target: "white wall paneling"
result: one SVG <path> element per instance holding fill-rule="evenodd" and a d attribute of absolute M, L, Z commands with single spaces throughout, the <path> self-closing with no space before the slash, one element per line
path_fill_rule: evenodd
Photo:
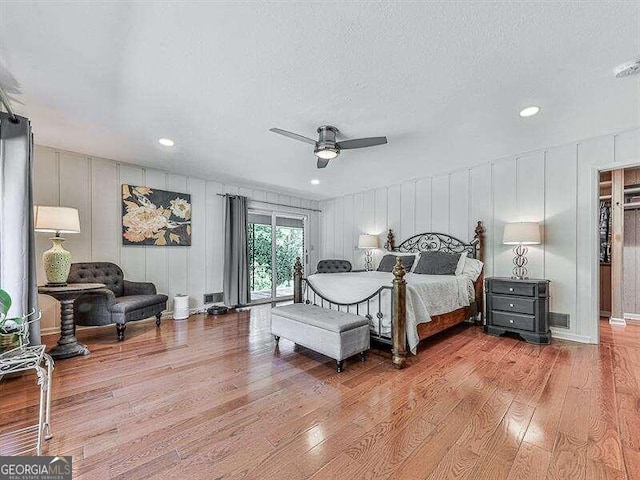
<path fill-rule="evenodd" d="M 355 247 L 357 243 L 357 238 L 354 243 L 352 224 L 354 220 L 354 196 L 349 196 L 344 198 L 343 211 L 344 211 L 343 222 L 338 232 L 343 235 L 343 258 L 348 260 L 353 263 L 354 259 Z"/>
<path fill-rule="evenodd" d="M 206 227 L 207 223 L 206 219 L 207 215 L 206 206 L 206 181 L 197 178 L 189 177 L 187 180 L 187 191 L 191 196 L 192 204 L 199 205 L 205 205 L 205 208 L 192 209 L 192 242 L 191 247 L 185 247 L 188 261 L 186 292 L 190 295 L 190 307 L 194 308 L 202 305 L 204 293 L 210 293 L 207 289 L 207 271 L 205 262 L 202 261 L 206 256 L 206 235 L 207 231 Z"/>
<path fill-rule="evenodd" d="M 141 246 L 121 245 L 120 264 L 126 278 L 134 280 L 146 279 L 146 262 L 145 247 Z M 141 186 L 145 186 L 145 172 L 143 168 L 127 165 L 119 165 L 119 169 L 120 176 L 118 184 L 125 184 Z M 120 197 L 118 197 L 118 202 L 120 205 Z M 164 293 L 168 293 L 167 289 Z"/>
<path fill-rule="evenodd" d="M 431 215 L 433 231 L 448 233 L 450 229 L 450 175 L 433 177 L 432 182 L 432 198 L 431 203 L 432 211 Z"/>
<path fill-rule="evenodd" d="M 516 216 L 517 220 L 539 222 L 544 230 L 545 208 L 545 151 L 540 151 L 531 154 L 518 157 L 516 161 L 517 173 L 517 197 Z M 529 262 L 528 268 L 530 278 L 545 278 L 544 265 L 544 243 L 540 245 L 529 246 L 528 258 Z"/>
<path fill-rule="evenodd" d="M 188 294 L 191 298 L 191 308 L 202 308 L 204 293 L 222 292 L 224 200 L 217 193 L 229 193 L 246 195 L 251 199 L 250 206 L 259 201 L 284 203 L 284 207 L 261 205 L 265 208 L 307 215 L 309 256 L 314 268 L 318 258 L 319 242 L 319 213 L 298 208 L 319 209 L 318 202 L 262 190 L 223 184 L 202 179 L 171 174 L 160 170 L 140 167 L 36 145 L 34 160 L 34 200 L 36 204 L 73 206 L 80 211 L 81 234 L 67 236 L 66 246 L 72 254 L 74 261 L 109 261 L 121 265 L 127 279 L 153 282 L 160 293 L 168 294 L 171 300 L 176 293 Z M 121 236 L 121 183 L 149 186 L 160 189 L 189 193 L 192 201 L 192 246 L 185 247 L 123 246 Z M 40 295 L 39 300 L 43 313 L 42 326 L 43 332 L 55 332 L 59 327 L 59 306 L 54 299 Z M 36 233 L 38 279 L 40 284 L 45 282 L 40 253 L 50 248 L 49 234 Z M 343 232 L 344 225 L 326 230 Z"/>
<path fill-rule="evenodd" d="M 640 135 L 633 131 L 627 131 L 614 136 L 615 160 L 616 163 L 637 162 L 640 157 Z"/>
<path fill-rule="evenodd" d="M 362 233 L 367 232 L 367 226 L 365 220 L 364 197 L 364 193 L 357 193 L 353 195 L 354 199 L 354 211 L 352 233 L 354 248 L 357 247 L 359 236 Z M 360 250 L 354 249 L 354 261 L 353 265 L 354 269 L 364 269 L 364 253 Z"/>
<path fill-rule="evenodd" d="M 189 262 L 188 255 L 193 247 L 167 247 L 166 251 L 167 261 L 167 275 L 171 280 L 168 286 L 169 303 L 168 307 L 171 311 L 174 296 L 180 294 L 188 294 L 188 279 L 190 274 L 189 269 Z M 187 192 L 187 177 L 179 175 L 167 174 L 167 190 L 178 192 Z M 195 207 L 192 205 L 192 212 L 195 212 Z M 195 226 L 192 221 L 192 231 Z M 202 300 L 198 298 L 200 305 Z"/>
<path fill-rule="evenodd" d="M 387 220 L 386 225 L 382 225 L 381 240 L 381 246 L 384 246 L 387 236 L 388 229 L 392 229 L 393 231 L 398 232 L 401 230 L 401 185 L 394 185 L 389 187 L 388 192 L 387 215 Z"/>
<path fill-rule="evenodd" d="M 493 164 L 492 169 L 493 199 L 493 223 L 492 230 L 486 231 L 490 240 L 487 244 L 487 248 L 492 250 L 493 274 L 499 276 L 510 276 L 513 266 L 512 261 L 513 256 L 511 247 L 502 244 L 503 227 L 507 223 L 518 220 L 517 205 L 517 165 L 515 161 L 501 161 Z"/>
<path fill-rule="evenodd" d="M 91 258 L 91 219 L 91 177 L 90 173 L 91 161 L 88 157 L 67 152 L 60 152 L 59 159 L 60 180 L 64 179 L 64 189 L 61 181 L 59 196 L 61 205 L 77 208 L 79 212 L 79 217 L 81 228 L 81 232 L 77 234 L 70 234 L 66 235 L 65 247 L 74 253 L 76 261 L 86 261 Z"/>
<path fill-rule="evenodd" d="M 469 232 L 467 238 L 472 238 L 478 220 L 482 220 L 487 234 L 493 231 L 493 201 L 492 178 L 492 164 L 484 164 L 471 169 L 470 174 L 470 217 Z M 485 275 L 490 277 L 493 273 L 493 249 L 487 246 L 484 253 L 485 257 Z M 494 237 L 487 235 L 487 245 L 489 244 L 488 239 Z"/>
<path fill-rule="evenodd" d="M 36 145 L 34 152 L 34 170 L 35 174 L 33 178 L 34 194 L 34 204 L 39 205 L 58 205 L 60 200 L 59 193 L 59 152 Z M 59 328 L 59 303 L 52 297 L 39 295 L 39 304 L 43 317 L 42 326 L 43 330 L 47 325 L 53 328 Z M 45 275 L 41 260 L 42 253 L 51 247 L 50 234 L 42 233 L 35 233 L 35 238 L 37 266 L 37 276 L 40 284 L 45 282 Z"/>
<path fill-rule="evenodd" d="M 163 292 L 169 292 L 169 273 L 167 267 L 167 250 L 173 247 L 149 246 L 144 247 L 145 263 L 145 278 L 153 279 L 158 291 Z M 144 185 L 155 189 L 168 190 L 166 180 L 167 174 L 161 171 L 148 169 L 145 172 Z M 196 214 L 194 208 L 193 214 Z"/>
<path fill-rule="evenodd" d="M 345 215 L 344 206 L 344 198 L 337 198 L 333 216 L 334 224 L 332 231 L 334 238 L 334 249 L 336 258 L 346 258 L 346 256 L 344 245 L 344 219 Z"/>
<path fill-rule="evenodd" d="M 387 228 L 394 228 L 397 243 L 417 233 L 428 231 L 441 231 L 465 240 L 471 239 L 477 220 L 483 220 L 487 232 L 485 256 L 487 276 L 509 276 L 512 269 L 512 248 L 502 244 L 503 227 L 506 222 L 531 220 L 541 222 L 545 243 L 529 248 L 529 275 L 551 279 L 551 311 L 570 315 L 569 329 L 554 329 L 555 336 L 582 341 L 595 341 L 597 337 L 597 308 L 596 301 L 597 271 L 591 263 L 597 249 L 595 207 L 597 200 L 595 173 L 597 168 L 640 161 L 640 129 L 633 130 L 522 154 L 481 164 L 469 169 L 454 171 L 447 175 L 420 178 L 382 188 L 357 193 L 322 202 L 323 229 L 344 227 L 345 232 L 322 232 L 321 258 L 347 258 L 345 250 L 335 249 L 334 237 L 347 238 L 350 230 L 355 240 L 360 233 L 380 233 L 382 243 Z M 354 266 L 361 267 L 361 252 L 356 252 Z M 353 201 L 353 222 L 349 223 Z"/>
<path fill-rule="evenodd" d="M 399 231 L 394 232 L 397 237 L 399 232 L 401 238 L 407 238 L 415 232 L 416 212 L 416 185 L 415 181 L 401 183 L 401 198 L 400 227 Z M 400 241 L 400 238 L 395 239 Z"/>
<path fill-rule="evenodd" d="M 451 174 L 449 180 L 449 204 L 448 227 L 445 231 L 457 238 L 464 239 L 468 239 L 470 222 L 469 215 L 469 184 L 470 178 L 468 170 L 463 170 Z"/>
<path fill-rule="evenodd" d="M 546 151 L 545 186 L 544 246 L 544 256 L 542 260 L 542 269 L 545 277 L 553 280 L 550 285 L 550 306 L 552 311 L 570 314 L 570 320 L 576 321 L 577 311 L 577 269 L 576 265 L 577 241 L 577 145 L 568 145 Z"/>
<path fill-rule="evenodd" d="M 431 231 L 431 211 L 432 213 L 431 199 L 432 191 L 431 193 L 432 181 L 431 177 L 425 179 L 421 179 L 415 182 L 415 211 L 414 215 L 415 221 L 415 225 L 411 224 L 409 229 L 410 231 L 423 232 Z M 395 231 L 405 233 L 404 229 Z M 406 200 L 409 202 L 410 198 Z M 402 238 L 407 238 L 403 236 Z"/>

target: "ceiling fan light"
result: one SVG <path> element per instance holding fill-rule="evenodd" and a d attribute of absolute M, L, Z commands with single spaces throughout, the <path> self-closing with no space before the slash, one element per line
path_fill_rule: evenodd
<path fill-rule="evenodd" d="M 337 157 L 339 153 L 339 150 L 334 148 L 326 147 L 322 147 L 324 148 L 316 148 L 314 152 L 317 157 L 323 159 L 329 160 L 333 159 Z"/>

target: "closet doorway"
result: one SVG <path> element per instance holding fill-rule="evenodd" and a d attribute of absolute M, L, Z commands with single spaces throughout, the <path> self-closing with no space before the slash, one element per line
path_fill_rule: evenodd
<path fill-rule="evenodd" d="M 599 265 L 600 288 L 599 297 L 600 325 L 608 323 L 614 326 L 635 325 L 631 329 L 640 331 L 640 167 L 627 168 L 600 172 L 599 177 L 600 206 L 598 223 L 599 227 Z"/>

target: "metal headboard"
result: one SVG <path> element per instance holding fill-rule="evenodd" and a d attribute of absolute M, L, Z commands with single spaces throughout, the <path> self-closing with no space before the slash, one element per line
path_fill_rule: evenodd
<path fill-rule="evenodd" d="M 444 234 L 432 232 L 428 232 L 411 237 L 403 242 L 392 251 L 412 253 L 416 252 L 435 251 L 440 251 L 452 254 L 459 254 L 467 251 L 469 255 L 476 259 L 479 249 L 479 241 L 476 239 L 470 243 L 465 243 L 454 237 Z"/>

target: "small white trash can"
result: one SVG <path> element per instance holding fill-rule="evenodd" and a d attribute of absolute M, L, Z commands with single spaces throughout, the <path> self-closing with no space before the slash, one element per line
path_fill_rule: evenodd
<path fill-rule="evenodd" d="M 181 320 L 189 318 L 189 296 L 180 294 L 174 297 L 173 314 L 174 320 Z"/>

